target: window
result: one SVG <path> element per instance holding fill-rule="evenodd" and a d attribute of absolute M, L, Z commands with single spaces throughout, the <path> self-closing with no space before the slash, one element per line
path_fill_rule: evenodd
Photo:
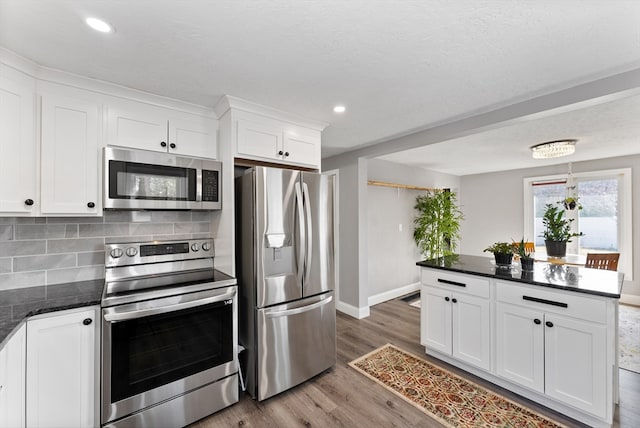
<path fill-rule="evenodd" d="M 585 236 L 573 238 L 567 246 L 567 253 L 585 255 L 589 252 L 620 252 L 620 260 L 618 270 L 624 272 L 627 280 L 632 280 L 632 261 L 631 184 L 631 170 L 627 169 L 571 174 L 575 188 L 572 195 L 578 196 L 582 209 L 567 210 L 565 214 L 567 218 L 573 218 L 572 227 L 574 232 L 582 232 Z M 524 183 L 525 228 L 524 237 L 535 241 L 536 252 L 545 252 L 544 241 L 541 235 L 543 230 L 542 215 L 546 204 L 561 201 L 567 196 L 567 174 L 554 176 L 525 178 Z"/>

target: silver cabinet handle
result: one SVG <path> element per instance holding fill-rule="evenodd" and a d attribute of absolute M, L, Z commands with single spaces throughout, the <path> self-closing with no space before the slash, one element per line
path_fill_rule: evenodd
<path fill-rule="evenodd" d="M 325 305 L 329 303 L 333 300 L 333 296 L 332 296 L 310 305 L 295 308 L 286 310 L 268 312 L 264 313 L 266 318 L 274 318 L 286 316 L 294 315 L 310 311 Z"/>

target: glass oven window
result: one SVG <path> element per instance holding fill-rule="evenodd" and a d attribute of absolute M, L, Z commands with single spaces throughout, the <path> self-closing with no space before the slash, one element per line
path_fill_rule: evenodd
<path fill-rule="evenodd" d="M 232 332 L 233 326 L 232 305 L 220 302 L 184 310 L 120 322 L 112 323 L 111 388 L 111 402 L 116 402 L 228 362 L 233 360 L 233 349 Z"/>
<path fill-rule="evenodd" d="M 111 160 L 109 164 L 109 197 L 113 199 L 136 199 L 159 200 L 194 201 L 196 197 L 196 170 L 191 168 L 185 168 L 117 161 Z"/>

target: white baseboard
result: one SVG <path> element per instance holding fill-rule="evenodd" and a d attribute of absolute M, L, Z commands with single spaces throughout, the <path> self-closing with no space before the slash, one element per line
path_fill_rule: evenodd
<path fill-rule="evenodd" d="M 362 319 L 370 316 L 369 307 L 365 307 L 359 308 L 355 306 L 345 303 L 341 301 L 336 301 L 336 310 L 357 319 Z"/>
<path fill-rule="evenodd" d="M 625 294 L 621 294 L 621 296 L 619 302 L 625 304 L 640 306 L 640 296 L 636 295 Z"/>
<path fill-rule="evenodd" d="M 368 305 L 371 306 L 396 298 L 420 289 L 420 282 L 415 283 L 411 284 L 397 288 L 381 293 L 368 297 Z"/>

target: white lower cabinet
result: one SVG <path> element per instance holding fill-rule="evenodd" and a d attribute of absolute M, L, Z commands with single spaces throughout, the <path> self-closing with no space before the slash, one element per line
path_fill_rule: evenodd
<path fill-rule="evenodd" d="M 58 312 L 53 314 L 34 317 L 27 321 L 26 396 L 26 426 L 31 427 L 91 427 L 99 425 L 98 410 L 99 392 L 97 378 L 99 369 L 98 346 L 99 321 L 97 308 L 92 307 Z"/>
<path fill-rule="evenodd" d="M 25 427 L 25 327 L 24 323 L 13 335 L 0 351 L 0 428 L 20 428 Z"/>

